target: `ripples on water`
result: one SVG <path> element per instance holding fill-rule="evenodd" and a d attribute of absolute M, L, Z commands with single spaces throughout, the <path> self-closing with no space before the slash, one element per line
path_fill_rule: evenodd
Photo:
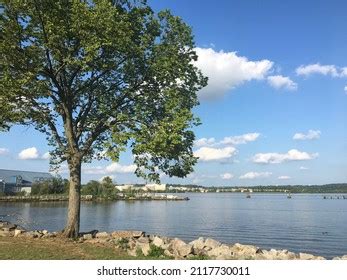
<path fill-rule="evenodd" d="M 334 256 L 347 254 L 347 200 L 324 200 L 321 194 L 311 194 L 293 195 L 291 200 L 283 194 L 253 194 L 251 199 L 247 199 L 245 194 L 219 193 L 209 193 L 207 194 L 188 194 L 190 201 L 141 201 L 127 202 L 123 201 L 102 203 L 83 203 L 81 213 L 81 230 L 85 231 L 96 229 L 103 231 L 110 231 L 124 229 L 137 229 L 152 233 L 181 238 L 187 241 L 192 240 L 200 236 L 211 237 L 226 243 L 236 243 L 253 244 L 263 248 L 282 248 L 297 252 L 307 252 L 330 258 Z M 0 219 L 4 216 L 12 221 L 25 223 L 28 228 L 39 228 L 54 231 L 62 229 L 65 223 L 67 208 L 67 204 L 63 202 L 48 202 L 43 203 L 0 203 Z"/>

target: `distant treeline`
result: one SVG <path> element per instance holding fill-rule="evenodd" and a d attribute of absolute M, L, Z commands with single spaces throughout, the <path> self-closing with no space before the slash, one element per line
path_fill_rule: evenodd
<path fill-rule="evenodd" d="M 215 186 L 209 187 L 197 185 L 188 185 L 170 184 L 170 186 L 177 188 L 181 187 L 185 187 L 191 189 L 200 189 L 202 188 L 210 192 L 214 192 L 218 191 L 229 192 L 233 191 L 236 192 L 241 191 L 246 189 L 250 189 L 254 192 L 279 192 L 302 193 L 347 193 L 347 183 L 338 183 L 334 184 L 314 185 L 298 185 L 264 186 L 261 185 L 257 186 Z"/>

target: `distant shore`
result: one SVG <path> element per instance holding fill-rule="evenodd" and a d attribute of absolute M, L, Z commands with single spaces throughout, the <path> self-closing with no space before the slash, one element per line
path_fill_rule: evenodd
<path fill-rule="evenodd" d="M 111 233 L 94 231 L 80 234 L 80 237 L 76 240 L 71 240 L 60 237 L 60 233 L 43 230 L 27 231 L 19 226 L 5 221 L 0 221 L 0 240 L 4 244 L 0 259 L 69 259 L 73 256 L 69 256 L 57 252 L 63 251 L 65 247 L 72 251 L 87 250 L 94 253 L 86 257 L 85 255 L 77 255 L 73 258 L 82 259 L 86 258 L 93 259 L 178 259 L 182 259 L 195 260 L 193 259 L 240 260 L 325 260 L 325 258 L 306 253 L 296 253 L 285 250 L 267 250 L 251 245 L 245 245 L 237 243 L 233 244 L 224 244 L 214 239 L 201 237 L 188 243 L 176 238 L 172 238 L 155 235 L 147 235 L 141 231 L 115 231 Z M 333 260 L 347 260 L 347 255 L 334 257 Z M 59 250 L 50 251 L 51 246 L 60 246 Z M 90 246 L 95 246 L 93 250 Z M 29 248 L 26 244 L 30 244 Z"/>
<path fill-rule="evenodd" d="M 159 200 L 180 201 L 189 200 L 189 198 L 184 196 L 180 196 L 172 194 L 150 194 L 144 193 L 146 194 L 137 194 L 130 196 L 125 195 L 114 197 L 99 197 L 91 195 L 81 195 L 81 201 L 115 201 L 120 200 L 131 201 L 142 200 L 140 201 L 147 200 Z M 68 201 L 68 195 L 34 195 L 36 196 L 28 195 L 23 196 L 0 196 L 0 202 L 45 202 L 64 201 Z"/>

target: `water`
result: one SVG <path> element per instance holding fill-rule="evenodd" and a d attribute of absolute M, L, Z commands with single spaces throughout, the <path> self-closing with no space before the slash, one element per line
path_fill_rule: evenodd
<path fill-rule="evenodd" d="M 330 258 L 336 256 L 347 254 L 347 200 L 324 200 L 322 194 L 309 194 L 293 195 L 291 200 L 283 194 L 253 194 L 251 199 L 247 199 L 245 194 L 221 193 L 209 193 L 205 194 L 187 194 L 191 201 L 141 201 L 127 202 L 123 201 L 99 203 L 88 202 L 82 203 L 81 216 L 81 230 L 86 231 L 96 229 L 103 231 L 134 229 L 142 230 L 151 233 L 180 238 L 188 242 L 201 236 L 211 237 L 226 243 L 236 243 L 253 244 L 263 248 L 287 249 L 296 252 L 306 252 Z M 26 223 L 26 228 L 45 229 L 52 231 L 60 230 L 64 227 L 67 211 L 67 202 L 43 202 L 41 203 L 0 203 L 0 219 L 6 219 L 15 222 Z"/>

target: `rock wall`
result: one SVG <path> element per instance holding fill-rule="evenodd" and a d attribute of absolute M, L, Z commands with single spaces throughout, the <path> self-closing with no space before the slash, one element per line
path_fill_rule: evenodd
<path fill-rule="evenodd" d="M 158 254 L 175 259 L 204 259 L 227 260 L 300 260 L 325 260 L 323 257 L 305 253 L 296 253 L 285 250 L 265 250 L 255 246 L 236 243 L 234 244 L 225 244 L 210 238 L 205 238 L 201 237 L 188 243 L 176 238 L 171 238 L 154 235 L 147 235 L 141 231 L 115 231 L 111 233 L 94 231 L 85 233 L 81 233 L 77 242 L 96 243 L 111 245 L 118 249 L 125 250 L 131 256 L 135 256 L 142 254 L 145 256 L 151 256 L 154 251 L 157 258 Z M 5 221 L 0 221 L 0 237 L 29 238 L 58 238 L 60 233 L 45 230 L 27 231 L 19 226 Z M 335 257 L 334 260 L 347 260 L 347 255 L 339 257 Z"/>

